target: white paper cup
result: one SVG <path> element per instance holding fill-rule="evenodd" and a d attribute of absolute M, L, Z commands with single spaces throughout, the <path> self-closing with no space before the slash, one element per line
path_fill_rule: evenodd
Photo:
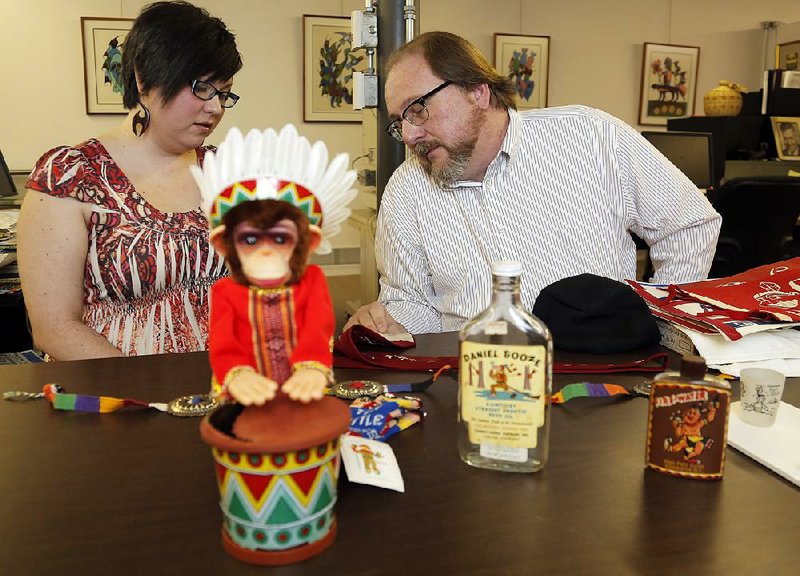
<path fill-rule="evenodd" d="M 774 424 L 784 388 L 785 376 L 781 372 L 764 368 L 747 368 L 740 371 L 740 409 L 739 416 L 746 423 L 758 426 L 770 426 Z"/>

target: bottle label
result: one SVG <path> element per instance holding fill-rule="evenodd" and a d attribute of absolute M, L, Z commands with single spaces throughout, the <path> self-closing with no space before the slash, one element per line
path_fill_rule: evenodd
<path fill-rule="evenodd" d="M 646 462 L 649 467 L 659 471 L 681 476 L 712 479 L 721 477 L 723 472 L 727 434 L 727 424 L 730 405 L 730 391 L 719 388 L 666 380 L 653 383 L 650 396 L 646 453 Z"/>
<path fill-rule="evenodd" d="M 525 448 L 517 448 L 484 443 L 480 445 L 479 452 L 481 456 L 491 459 L 522 463 L 526 462 L 528 455 L 528 450 Z"/>
<path fill-rule="evenodd" d="M 544 346 L 509 346 L 463 341 L 461 345 L 460 368 L 459 374 L 461 419 L 467 423 L 469 441 L 474 444 L 486 444 L 504 447 L 533 449 L 537 447 L 537 432 L 544 424 L 547 399 L 545 395 L 546 363 L 546 350 Z"/>

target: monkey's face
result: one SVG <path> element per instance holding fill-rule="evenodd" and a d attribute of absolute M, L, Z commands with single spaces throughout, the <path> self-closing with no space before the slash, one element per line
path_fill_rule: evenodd
<path fill-rule="evenodd" d="M 291 277 L 290 261 L 298 242 L 298 229 L 296 223 L 289 219 L 282 219 L 267 229 L 257 227 L 247 221 L 240 223 L 235 227 L 233 237 L 235 249 L 241 264 L 242 272 L 250 284 L 261 288 L 275 287 L 287 282 Z"/>

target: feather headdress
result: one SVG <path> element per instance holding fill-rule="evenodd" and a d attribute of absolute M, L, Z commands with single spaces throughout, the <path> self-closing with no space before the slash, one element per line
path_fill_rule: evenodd
<path fill-rule="evenodd" d="M 340 231 L 341 225 L 350 215 L 348 205 L 358 193 L 351 187 L 356 177 L 356 173 L 348 168 L 349 158 L 347 154 L 338 154 L 329 164 L 327 147 L 319 140 L 312 145 L 305 137 L 300 136 L 293 125 L 288 124 L 277 134 L 272 128 L 264 131 L 252 130 L 245 136 L 235 127 L 230 130 L 216 152 L 206 153 L 203 169 L 193 166 L 192 173 L 202 192 L 202 205 L 212 230 L 219 226 L 225 213 L 235 206 L 245 201 L 270 199 L 286 201 L 300 208 L 309 217 L 309 224 L 321 230 L 322 236 L 317 252 L 323 254 L 331 252 L 330 239 Z"/>

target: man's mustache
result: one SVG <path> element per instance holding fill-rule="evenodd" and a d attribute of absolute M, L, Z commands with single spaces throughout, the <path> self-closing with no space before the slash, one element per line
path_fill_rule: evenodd
<path fill-rule="evenodd" d="M 414 152 L 419 155 L 424 157 L 429 151 L 441 145 L 438 141 L 428 141 L 426 142 L 420 142 L 414 146 Z"/>

